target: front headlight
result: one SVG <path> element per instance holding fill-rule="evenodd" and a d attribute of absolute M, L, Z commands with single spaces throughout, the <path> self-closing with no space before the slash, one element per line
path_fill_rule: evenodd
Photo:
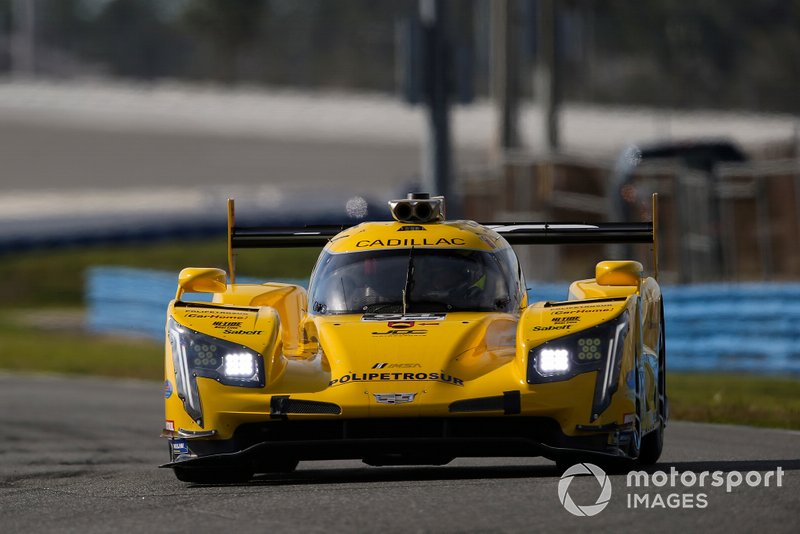
<path fill-rule="evenodd" d="M 244 387 L 263 387 L 265 383 L 263 356 L 248 347 L 201 333 L 181 325 L 170 318 L 168 322 L 168 336 L 171 347 L 175 374 L 176 390 L 188 414 L 202 427 L 202 410 L 196 380 L 197 376 L 215 380 L 225 385 Z"/>
<path fill-rule="evenodd" d="M 233 353 L 225 355 L 223 359 L 223 376 L 231 378 L 246 378 L 255 376 L 257 366 L 256 359 L 252 353 L 242 352 L 240 353 Z"/>
<path fill-rule="evenodd" d="M 570 367 L 569 356 L 569 351 L 565 349 L 553 349 L 547 348 L 540 351 L 536 360 L 536 366 L 538 373 L 542 376 L 552 376 L 569 372 Z"/>
<path fill-rule="evenodd" d="M 616 391 L 619 379 L 625 338 L 630 326 L 627 310 L 615 319 L 579 332 L 545 342 L 529 351 L 527 378 L 528 384 L 536 384 L 567 380 L 579 374 L 592 371 L 598 371 L 591 420 L 597 419 L 600 413 L 608 407 L 612 394 Z"/>

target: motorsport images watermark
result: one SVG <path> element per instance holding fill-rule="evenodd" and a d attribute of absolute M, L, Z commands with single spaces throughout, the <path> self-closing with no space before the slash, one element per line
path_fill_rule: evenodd
<path fill-rule="evenodd" d="M 612 491 L 610 479 L 600 467 L 590 463 L 582 463 L 574 465 L 566 470 L 563 474 L 558 485 L 558 493 L 560 501 L 567 511 L 576 516 L 594 516 L 601 512 L 608 504 L 610 500 Z M 603 489 L 594 504 L 584 505 L 576 505 L 568 492 L 569 487 L 575 476 L 592 474 Z"/>
<path fill-rule="evenodd" d="M 716 488 L 724 487 L 727 494 L 734 489 L 744 485 L 751 488 L 768 487 L 774 482 L 775 487 L 782 487 L 784 472 L 782 467 L 767 472 L 751 471 L 744 473 L 737 471 L 705 471 L 699 472 L 687 471 L 679 472 L 673 465 L 668 472 L 656 471 L 650 473 L 643 471 L 630 471 L 626 477 L 626 506 L 630 509 L 703 509 L 709 506 L 708 495 L 704 490 L 709 487 Z M 558 495 L 561 503 L 567 511 L 576 516 L 585 517 L 597 515 L 604 510 L 611 500 L 612 491 L 611 480 L 601 468 L 591 463 L 580 463 L 572 466 L 565 471 L 558 483 Z M 575 476 L 592 475 L 600 486 L 600 493 L 594 502 L 577 504 L 569 493 L 569 488 Z M 657 490 L 665 487 L 678 490 L 665 495 Z"/>

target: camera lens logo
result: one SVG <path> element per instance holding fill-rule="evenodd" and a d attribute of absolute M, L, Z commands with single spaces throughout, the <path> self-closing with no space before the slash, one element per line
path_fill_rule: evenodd
<path fill-rule="evenodd" d="M 561 503 L 567 511 L 576 516 L 583 517 L 590 517 L 598 514 L 607 506 L 612 494 L 610 479 L 600 467 L 590 463 L 582 463 L 574 465 L 566 470 L 559 481 L 558 488 L 558 495 Z M 576 505 L 568 492 L 569 487 L 574 476 L 593 475 L 601 487 L 601 491 L 595 503 L 588 505 Z"/>

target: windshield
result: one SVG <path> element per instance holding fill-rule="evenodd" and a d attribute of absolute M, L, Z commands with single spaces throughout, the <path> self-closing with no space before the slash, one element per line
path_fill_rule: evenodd
<path fill-rule="evenodd" d="M 316 266 L 309 291 L 309 300 L 312 313 L 323 314 L 368 313 L 415 313 L 461 311 L 490 311 L 517 312 L 521 296 L 516 258 L 510 247 L 496 254 L 474 250 L 402 249 L 333 254 L 324 251 Z"/>

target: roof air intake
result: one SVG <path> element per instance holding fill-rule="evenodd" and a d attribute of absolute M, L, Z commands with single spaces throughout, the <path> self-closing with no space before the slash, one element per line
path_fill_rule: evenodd
<path fill-rule="evenodd" d="M 394 219 L 400 222 L 409 223 L 425 223 L 440 222 L 444 220 L 445 214 L 444 197 L 440 196 L 435 197 L 431 197 L 429 193 L 409 193 L 407 199 L 389 201 L 390 210 Z"/>

